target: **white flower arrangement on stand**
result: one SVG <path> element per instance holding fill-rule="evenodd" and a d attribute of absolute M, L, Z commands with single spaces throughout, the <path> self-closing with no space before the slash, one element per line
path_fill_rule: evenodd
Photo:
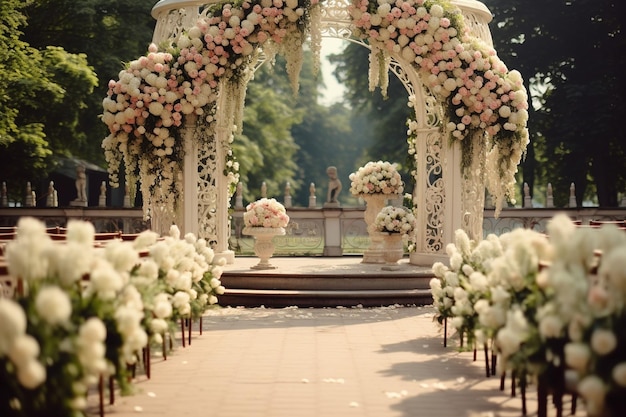
<path fill-rule="evenodd" d="M 287 215 L 285 207 L 275 199 L 271 198 L 262 198 L 247 205 L 246 210 L 243 216 L 245 226 L 249 228 L 256 228 L 260 227 L 267 228 L 283 228 L 287 226 L 289 222 L 289 216 Z"/>
<path fill-rule="evenodd" d="M 189 235 L 183 241 L 174 229 L 168 238 L 158 242 L 156 233 L 143 231 L 134 242 L 110 241 L 102 249 L 94 246 L 94 226 L 88 222 L 70 221 L 67 226 L 67 239 L 63 244 L 53 242 L 47 233 L 44 224 L 32 218 L 21 218 L 18 224 L 17 238 L 6 246 L 6 255 L 10 274 L 22 280 L 24 291 L 16 295 L 16 301 L 0 298 L 0 382 L 3 388 L 0 409 L 11 414 L 18 410 L 25 415 L 75 415 L 85 409 L 87 388 L 103 375 L 115 376 L 123 394 L 130 391 L 127 365 L 135 363 L 138 351 L 147 346 L 149 336 L 159 336 L 173 325 L 171 321 L 181 310 L 193 315 L 196 304 L 198 312 L 217 301 L 216 296 L 225 292 L 220 280 L 221 266 L 213 264 L 213 252 L 204 241 Z M 177 292 L 173 295 L 167 292 L 168 270 L 175 270 Z M 183 291 L 178 287 L 184 287 L 186 298 L 183 303 L 177 304 L 177 293 Z M 139 250 L 153 251 L 156 256 L 138 257 Z M 164 241 L 166 253 L 160 252 Z"/>
<path fill-rule="evenodd" d="M 475 248 L 458 230 L 456 243 L 449 246 L 450 268 L 438 262 L 432 266 L 436 277 L 431 280 L 431 288 L 437 313 L 436 317 L 441 323 L 450 318 L 457 329 L 473 334 L 476 341 L 493 339 L 493 347 L 499 358 L 499 370 L 512 370 L 524 390 L 530 380 L 537 380 L 539 393 L 546 387 L 553 387 L 556 396 L 564 394 L 564 386 L 573 387 L 584 400 L 589 416 L 623 415 L 626 410 L 623 399 L 626 394 L 626 339 L 623 332 L 626 317 L 626 233 L 612 225 L 596 229 L 577 228 L 568 216 L 562 214 L 554 217 L 548 225 L 548 236 L 526 229 L 516 229 L 497 238 L 489 237 L 481 243 L 482 249 Z M 546 397 L 538 399 L 545 405 Z M 477 270 L 485 271 L 477 276 Z"/>
<path fill-rule="evenodd" d="M 375 219 L 374 224 L 378 232 L 385 233 L 396 233 L 401 235 L 406 243 L 412 236 L 416 227 L 416 220 L 414 215 L 407 207 L 385 206 L 378 214 Z"/>
<path fill-rule="evenodd" d="M 374 221 L 374 227 L 377 232 L 383 236 L 383 257 L 388 265 L 385 269 L 393 270 L 397 268 L 396 264 L 401 259 L 404 254 L 404 246 L 410 247 L 412 245 L 411 241 L 416 227 L 416 221 L 415 217 L 409 209 L 405 207 L 385 206 L 377 215 Z"/>
<path fill-rule="evenodd" d="M 543 320 L 557 321 L 561 332 L 568 341 L 563 350 L 563 359 L 567 367 L 566 378 L 583 398 L 589 416 L 617 416 L 626 413 L 624 398 L 626 394 L 626 337 L 623 330 L 626 322 L 626 233 L 611 224 L 597 229 L 579 229 L 564 215 L 558 215 L 550 224 L 550 235 L 555 247 L 555 258 L 547 272 L 546 281 L 554 290 L 553 300 L 544 309 Z"/>
<path fill-rule="evenodd" d="M 404 189 L 403 182 L 397 169 L 397 165 L 386 161 L 380 161 L 374 162 L 370 161 L 349 176 L 351 182 L 350 191 L 354 196 L 361 196 L 371 194 L 382 194 L 387 195 L 392 198 L 396 195 L 401 195 Z"/>
<path fill-rule="evenodd" d="M 254 236 L 254 251 L 260 260 L 258 264 L 250 268 L 255 269 L 274 269 L 277 268 L 269 263 L 269 259 L 273 256 L 275 249 L 273 241 L 274 236 L 285 235 L 285 228 L 289 222 L 289 217 L 284 206 L 273 198 L 262 198 L 247 205 L 244 215 L 244 225 L 243 234 Z"/>

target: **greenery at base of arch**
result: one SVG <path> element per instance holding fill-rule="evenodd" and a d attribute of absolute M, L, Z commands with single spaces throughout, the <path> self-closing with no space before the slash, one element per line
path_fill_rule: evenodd
<path fill-rule="evenodd" d="M 137 179 L 141 180 L 145 214 L 149 216 L 149 209 L 156 206 L 173 213 L 176 209 L 176 196 L 180 195 L 183 146 L 180 128 L 184 127 L 186 118 L 195 115 L 198 128 L 207 139 L 225 129 L 221 136 L 226 152 L 226 173 L 232 186 L 237 182 L 237 166 L 229 146 L 233 133 L 241 130 L 246 85 L 252 76 L 261 49 L 271 63 L 277 54 L 286 56 L 288 73 L 295 91 L 302 62 L 302 46 L 309 35 L 314 56 L 319 60 L 321 14 L 318 0 L 239 0 L 231 3 L 222 2 L 208 5 L 196 25 L 159 45 L 151 45 L 148 54 L 132 62 L 119 74 L 119 79 L 110 81 L 107 97 L 103 101 L 103 120 L 111 133 L 102 142 L 113 184 L 117 183 L 117 175 L 123 161 L 127 182 Z M 349 10 L 358 35 L 371 46 L 370 90 L 379 85 L 385 91 L 390 57 L 397 57 L 413 66 L 424 83 L 443 105 L 447 122 L 441 128 L 468 149 L 470 140 L 484 140 L 488 154 L 487 185 L 499 208 L 505 196 L 512 196 L 515 172 L 528 143 L 527 122 L 527 95 L 518 71 L 509 71 L 492 48 L 468 33 L 459 10 L 446 1 L 424 0 L 355 0 Z M 228 120 L 217 120 L 217 104 L 220 97 L 225 96 L 219 113 Z M 470 152 L 464 152 L 464 168 L 471 167 Z"/>

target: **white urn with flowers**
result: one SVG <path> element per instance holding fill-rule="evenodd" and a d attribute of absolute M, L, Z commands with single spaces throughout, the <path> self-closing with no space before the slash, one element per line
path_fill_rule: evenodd
<path fill-rule="evenodd" d="M 377 215 L 385 205 L 388 199 L 397 199 L 402 197 L 404 188 L 403 182 L 397 169 L 397 165 L 384 161 L 380 161 L 374 162 L 370 161 L 349 176 L 351 181 L 350 192 L 355 196 L 362 198 L 366 204 L 366 208 L 364 216 L 370 241 L 368 249 L 364 253 L 362 263 L 385 263 L 382 245 L 382 236 L 378 232 L 374 223 Z"/>
<path fill-rule="evenodd" d="M 377 215 L 373 224 L 377 233 L 382 236 L 383 245 L 382 247 L 384 260 L 386 265 L 383 269 L 391 270 L 399 268 L 397 264 L 404 254 L 404 246 L 410 239 L 415 229 L 416 223 L 415 215 L 406 207 L 389 206 L 385 206 Z"/>
<path fill-rule="evenodd" d="M 255 269 L 275 269 L 276 267 L 270 264 L 269 259 L 274 255 L 275 247 L 273 240 L 275 236 L 285 235 L 285 228 L 289 222 L 289 217 L 284 206 L 276 200 L 272 198 L 261 198 L 247 206 L 243 217 L 245 226 L 241 233 L 255 237 L 254 250 L 256 255 L 260 260 L 258 264 L 250 268 Z"/>

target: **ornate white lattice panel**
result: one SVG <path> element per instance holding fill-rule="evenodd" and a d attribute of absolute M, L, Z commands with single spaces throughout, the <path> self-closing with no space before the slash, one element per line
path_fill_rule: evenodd
<path fill-rule="evenodd" d="M 218 189 L 219 185 L 217 181 L 216 176 L 220 174 L 217 168 L 217 151 L 215 139 L 212 137 L 203 142 L 198 148 L 198 184 L 197 188 L 198 198 L 198 210 L 199 228 L 198 237 L 206 239 L 213 247 L 217 241 L 217 229 L 218 221 L 222 221 L 219 214 L 227 210 L 218 210 L 217 203 Z"/>

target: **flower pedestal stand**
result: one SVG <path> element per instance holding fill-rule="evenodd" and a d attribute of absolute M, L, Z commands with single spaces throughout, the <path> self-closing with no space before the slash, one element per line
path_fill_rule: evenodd
<path fill-rule="evenodd" d="M 269 260 L 272 256 L 275 250 L 275 246 L 273 242 L 273 237 L 285 234 L 285 229 L 281 227 L 281 228 L 249 227 L 245 227 L 242 231 L 243 234 L 253 236 L 255 240 L 254 249 L 255 254 L 259 257 L 260 261 L 257 265 L 251 267 L 251 269 L 257 269 L 261 270 L 270 269 L 276 269 L 276 267 L 270 264 Z"/>
<path fill-rule="evenodd" d="M 383 257 L 386 264 L 380 269 L 385 270 L 396 270 L 400 269 L 398 262 L 404 256 L 404 249 L 402 235 L 401 233 L 386 233 L 381 233 L 383 242 Z"/>
<path fill-rule="evenodd" d="M 367 229 L 370 241 L 369 247 L 364 251 L 362 263 L 371 263 L 380 264 L 385 263 L 383 255 L 383 236 L 376 229 L 374 222 L 377 215 L 382 209 L 384 206 L 388 197 L 394 197 L 383 194 L 363 194 L 361 196 L 366 203 L 366 209 L 364 214 L 364 218 L 367 225 Z"/>

